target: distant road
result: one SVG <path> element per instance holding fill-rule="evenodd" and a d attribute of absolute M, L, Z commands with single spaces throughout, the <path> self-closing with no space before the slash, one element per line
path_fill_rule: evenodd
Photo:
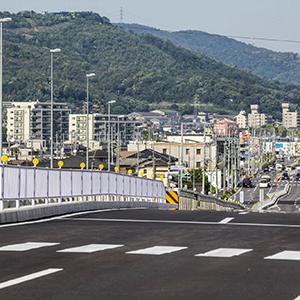
<path fill-rule="evenodd" d="M 293 300 L 300 296 L 300 248 L 299 244 L 300 228 L 299 214 L 264 213 L 197 211 L 112 210 L 99 212 L 76 214 L 72 216 L 10 226 L 0 225 L 0 299 L 57 299 L 98 299 L 213 299 L 236 299 Z"/>

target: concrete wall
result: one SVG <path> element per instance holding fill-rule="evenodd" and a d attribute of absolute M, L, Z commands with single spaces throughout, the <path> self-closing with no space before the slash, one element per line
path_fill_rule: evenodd
<path fill-rule="evenodd" d="M 151 202 L 136 202 L 118 201 L 110 202 L 106 201 L 102 202 L 90 201 L 92 202 L 81 202 L 61 204 L 56 204 L 44 206 L 35 206 L 31 208 L 9 209 L 0 212 L 0 224 L 8 223 L 12 223 L 33 220 L 62 215 L 65 214 L 86 211 L 91 211 L 101 209 L 110 209 L 133 208 L 163 209 L 177 208 L 177 205 L 163 203 Z"/>

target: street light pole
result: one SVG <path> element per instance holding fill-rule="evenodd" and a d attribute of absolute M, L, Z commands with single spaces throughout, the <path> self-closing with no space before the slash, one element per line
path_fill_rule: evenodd
<path fill-rule="evenodd" d="M 53 168 L 53 53 L 61 52 L 61 49 L 57 48 L 56 49 L 52 49 L 50 50 L 51 58 L 51 125 L 50 144 L 51 157 L 50 162 L 50 168 Z"/>
<path fill-rule="evenodd" d="M 111 157 L 110 150 L 110 142 L 111 144 L 110 130 L 110 104 L 117 102 L 114 100 L 110 100 L 112 101 L 108 101 L 108 172 L 110 172 L 110 155 Z"/>
<path fill-rule="evenodd" d="M 121 143 L 120 134 L 120 118 L 124 118 L 124 115 L 120 115 L 119 117 L 118 115 L 118 129 L 117 144 L 117 160 L 118 174 L 120 171 L 120 141 Z"/>
<path fill-rule="evenodd" d="M 3 106 L 2 87 L 2 55 L 3 57 L 2 48 L 2 23 L 9 22 L 13 20 L 10 18 L 3 18 L 1 19 L 0 20 L 0 122 L 1 126 L 0 131 L 0 157 L 2 157 L 2 142 L 3 136 L 2 132 L 3 114 Z"/>
<path fill-rule="evenodd" d="M 89 167 L 89 78 L 95 76 L 95 73 L 88 73 L 90 74 L 86 74 L 87 82 L 87 101 L 86 118 L 86 139 L 87 143 L 86 152 L 86 168 L 88 171 Z"/>

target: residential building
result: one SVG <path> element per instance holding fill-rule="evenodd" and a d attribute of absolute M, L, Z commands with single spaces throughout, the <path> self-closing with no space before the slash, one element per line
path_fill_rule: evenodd
<path fill-rule="evenodd" d="M 36 101 L 34 102 L 11 102 L 11 106 L 7 110 L 7 141 L 13 142 L 24 143 L 30 140 L 39 140 L 42 144 L 47 143 L 48 145 L 51 137 L 51 102 L 42 102 Z M 53 103 L 53 133 L 54 141 L 65 141 L 68 139 L 69 127 L 69 115 L 71 111 L 68 107 L 66 103 Z"/>
<path fill-rule="evenodd" d="M 169 155 L 178 159 L 178 166 L 183 164 L 186 169 L 190 169 L 203 167 L 204 155 L 204 144 L 197 142 L 184 142 L 182 146 L 180 142 L 154 142 L 149 143 L 141 141 L 138 142 L 134 141 L 127 144 L 127 151 L 142 151 L 147 149 L 151 149 L 164 155 Z M 208 142 L 207 141 L 205 149 L 205 159 L 206 165 L 208 169 L 213 170 L 216 164 L 217 154 L 216 145 Z"/>
<path fill-rule="evenodd" d="M 96 114 L 89 114 L 89 135 L 90 147 L 91 149 L 99 147 L 99 143 L 103 142 L 107 144 L 108 140 L 115 144 L 119 137 L 120 144 L 125 146 L 130 141 L 136 138 L 139 134 L 139 127 L 143 124 L 140 122 L 135 120 L 128 115 L 124 116 L 110 115 L 110 139 L 109 136 L 109 116 L 107 115 L 95 113 Z M 86 124 L 86 114 L 70 114 L 69 121 L 69 141 L 74 142 L 79 142 L 82 144 L 86 144 L 86 135 L 87 131 Z"/>
<path fill-rule="evenodd" d="M 300 115 L 297 111 L 293 112 L 291 112 L 289 111 L 290 107 L 289 103 L 283 103 L 282 106 L 282 125 L 287 129 L 296 129 L 300 127 Z"/>
<path fill-rule="evenodd" d="M 239 128 L 247 128 L 248 126 L 248 120 L 246 112 L 243 109 L 235 118 L 236 120 L 237 125 L 238 123 Z"/>
<path fill-rule="evenodd" d="M 259 105 L 251 105 L 251 114 L 248 114 L 248 126 L 253 128 L 257 128 L 267 124 L 273 124 L 274 122 L 273 117 L 266 114 L 262 114 L 258 113 Z"/>

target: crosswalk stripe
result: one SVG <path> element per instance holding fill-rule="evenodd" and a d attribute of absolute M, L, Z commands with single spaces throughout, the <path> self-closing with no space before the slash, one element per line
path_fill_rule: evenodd
<path fill-rule="evenodd" d="M 75 253 L 92 253 L 97 251 L 101 251 L 111 249 L 112 249 L 125 246 L 123 245 L 102 244 L 90 244 L 88 245 L 82 246 L 69 248 L 61 250 L 56 251 L 58 252 L 62 252 Z"/>
<path fill-rule="evenodd" d="M 264 259 L 282 260 L 300 260 L 300 251 L 290 251 L 286 250 L 270 256 L 265 257 Z"/>
<path fill-rule="evenodd" d="M 183 250 L 189 248 L 187 247 L 183 247 L 165 246 L 153 246 L 155 247 L 151 247 L 134 251 L 130 251 L 125 253 L 128 254 L 136 254 L 153 255 L 160 255 L 170 253 L 177 251 Z"/>
<path fill-rule="evenodd" d="M 210 251 L 206 252 L 206 253 L 194 255 L 197 257 L 214 257 L 229 258 L 234 256 L 238 256 L 247 252 L 253 251 L 253 249 L 247 249 L 229 248 L 221 248 Z"/>
<path fill-rule="evenodd" d="M 24 243 L 16 244 L 0 247 L 0 251 L 26 251 L 43 247 L 55 246 L 61 243 L 51 243 L 33 242 L 28 242 Z"/>

